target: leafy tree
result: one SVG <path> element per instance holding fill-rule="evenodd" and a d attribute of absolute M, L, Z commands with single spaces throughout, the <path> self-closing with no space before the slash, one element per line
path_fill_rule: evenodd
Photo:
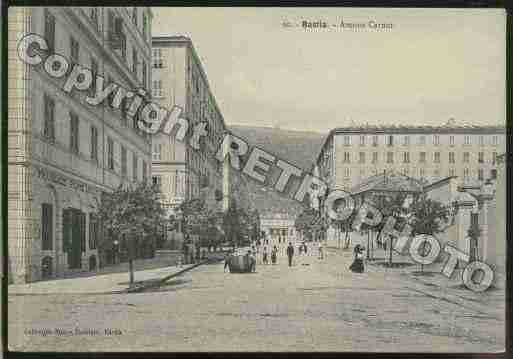
<path fill-rule="evenodd" d="M 395 192 L 383 193 L 379 192 L 371 195 L 368 200 L 376 209 L 380 211 L 383 217 L 382 221 L 373 228 L 378 232 L 378 242 L 383 243 L 384 245 L 389 247 L 389 265 L 392 266 L 393 241 L 393 237 L 388 234 L 388 238 L 382 238 L 382 231 L 388 218 L 391 217 L 395 218 L 396 222 L 395 227 L 400 228 L 406 224 L 406 220 L 407 210 L 404 205 L 408 194 L 404 192 Z"/>
<path fill-rule="evenodd" d="M 167 222 L 164 210 L 160 201 L 160 191 L 155 187 L 140 183 L 135 186 L 119 186 L 114 192 L 103 192 L 98 205 L 98 216 L 105 234 L 102 238 L 99 246 L 101 250 L 114 248 L 114 240 L 121 244 L 121 249 L 127 253 L 130 270 L 130 283 L 133 283 L 133 259 L 150 254 L 152 255 L 156 245 L 157 238 L 163 236 Z"/>
<path fill-rule="evenodd" d="M 444 229 L 444 225 L 449 219 L 449 210 L 441 203 L 435 200 L 430 199 L 424 194 L 415 199 L 409 208 L 409 224 L 412 228 L 412 234 L 413 236 L 421 234 L 434 235 L 443 231 Z M 426 244 L 425 241 L 421 249 L 421 255 L 425 255 Z M 423 271 L 423 266 L 421 263 L 421 271 Z"/>
<path fill-rule="evenodd" d="M 314 231 L 316 230 L 315 224 L 318 219 L 319 215 L 318 211 L 312 208 L 308 208 L 304 210 L 296 217 L 295 224 L 296 231 L 300 232 L 304 238 L 311 239 Z"/>
<path fill-rule="evenodd" d="M 235 248 L 241 244 L 241 237 L 242 233 L 241 228 L 241 214 L 239 210 L 235 201 L 232 201 L 228 209 L 225 213 L 223 219 L 223 229 L 225 233 L 227 241 L 229 242 L 231 246 Z"/>

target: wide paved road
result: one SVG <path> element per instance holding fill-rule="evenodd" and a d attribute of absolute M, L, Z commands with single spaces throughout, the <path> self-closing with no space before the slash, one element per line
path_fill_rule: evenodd
<path fill-rule="evenodd" d="M 111 295 L 83 295 L 9 296 L 10 343 L 12 349 L 65 351 L 307 351 L 498 351 L 504 347 L 504 319 L 497 316 L 497 308 L 491 308 L 490 313 L 475 312 L 471 304 L 462 306 L 425 293 L 419 285 L 399 274 L 370 266 L 364 274 L 353 274 L 347 270 L 351 260 L 350 253 L 332 253 L 322 262 L 313 257 L 299 261 L 291 268 L 287 267 L 285 258 L 280 257 L 278 265 L 257 265 L 257 274 L 224 274 L 222 264 L 200 266 L 158 291 L 133 294 Z M 23 334 L 25 329 L 58 328 L 71 331 L 75 328 L 99 330 L 99 335 L 49 336 Z M 119 329 L 122 334 L 105 336 L 104 328 Z"/>

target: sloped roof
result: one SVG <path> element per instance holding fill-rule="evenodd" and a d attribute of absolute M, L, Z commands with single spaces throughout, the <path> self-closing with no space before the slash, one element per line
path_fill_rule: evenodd
<path fill-rule="evenodd" d="M 423 191 L 423 184 L 418 180 L 399 173 L 391 171 L 372 176 L 367 178 L 351 189 L 352 195 L 367 192 L 400 192 L 419 193 Z"/>

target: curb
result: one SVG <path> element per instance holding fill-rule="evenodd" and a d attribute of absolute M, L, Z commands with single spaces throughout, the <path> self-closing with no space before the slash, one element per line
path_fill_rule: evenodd
<path fill-rule="evenodd" d="M 172 278 L 176 277 L 197 267 L 201 265 L 209 263 L 219 261 L 216 259 L 207 259 L 183 269 L 175 273 L 173 273 L 162 278 L 145 284 L 140 284 L 129 287 L 122 292 L 129 293 L 135 293 L 143 291 L 152 288 L 159 287 L 167 281 Z"/>

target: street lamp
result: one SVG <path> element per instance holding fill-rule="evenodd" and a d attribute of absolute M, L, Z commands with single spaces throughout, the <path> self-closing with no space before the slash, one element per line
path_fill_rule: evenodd
<path fill-rule="evenodd" d="M 487 179 L 484 185 L 480 186 L 462 186 L 458 187 L 458 191 L 463 192 L 463 191 L 469 193 L 477 202 L 477 208 L 474 208 L 471 214 L 472 218 L 468 234 L 471 240 L 471 246 L 469 256 L 469 261 L 471 262 L 478 259 L 478 241 L 481 234 L 478 219 L 479 213 L 483 208 L 485 203 L 493 199 L 495 191 L 495 187 L 490 179 Z"/>
<path fill-rule="evenodd" d="M 118 248 L 119 242 L 116 238 L 116 241 L 115 239 L 113 243 L 114 245 L 114 264 L 117 264 L 118 260 L 117 262 L 118 256 Z"/>

